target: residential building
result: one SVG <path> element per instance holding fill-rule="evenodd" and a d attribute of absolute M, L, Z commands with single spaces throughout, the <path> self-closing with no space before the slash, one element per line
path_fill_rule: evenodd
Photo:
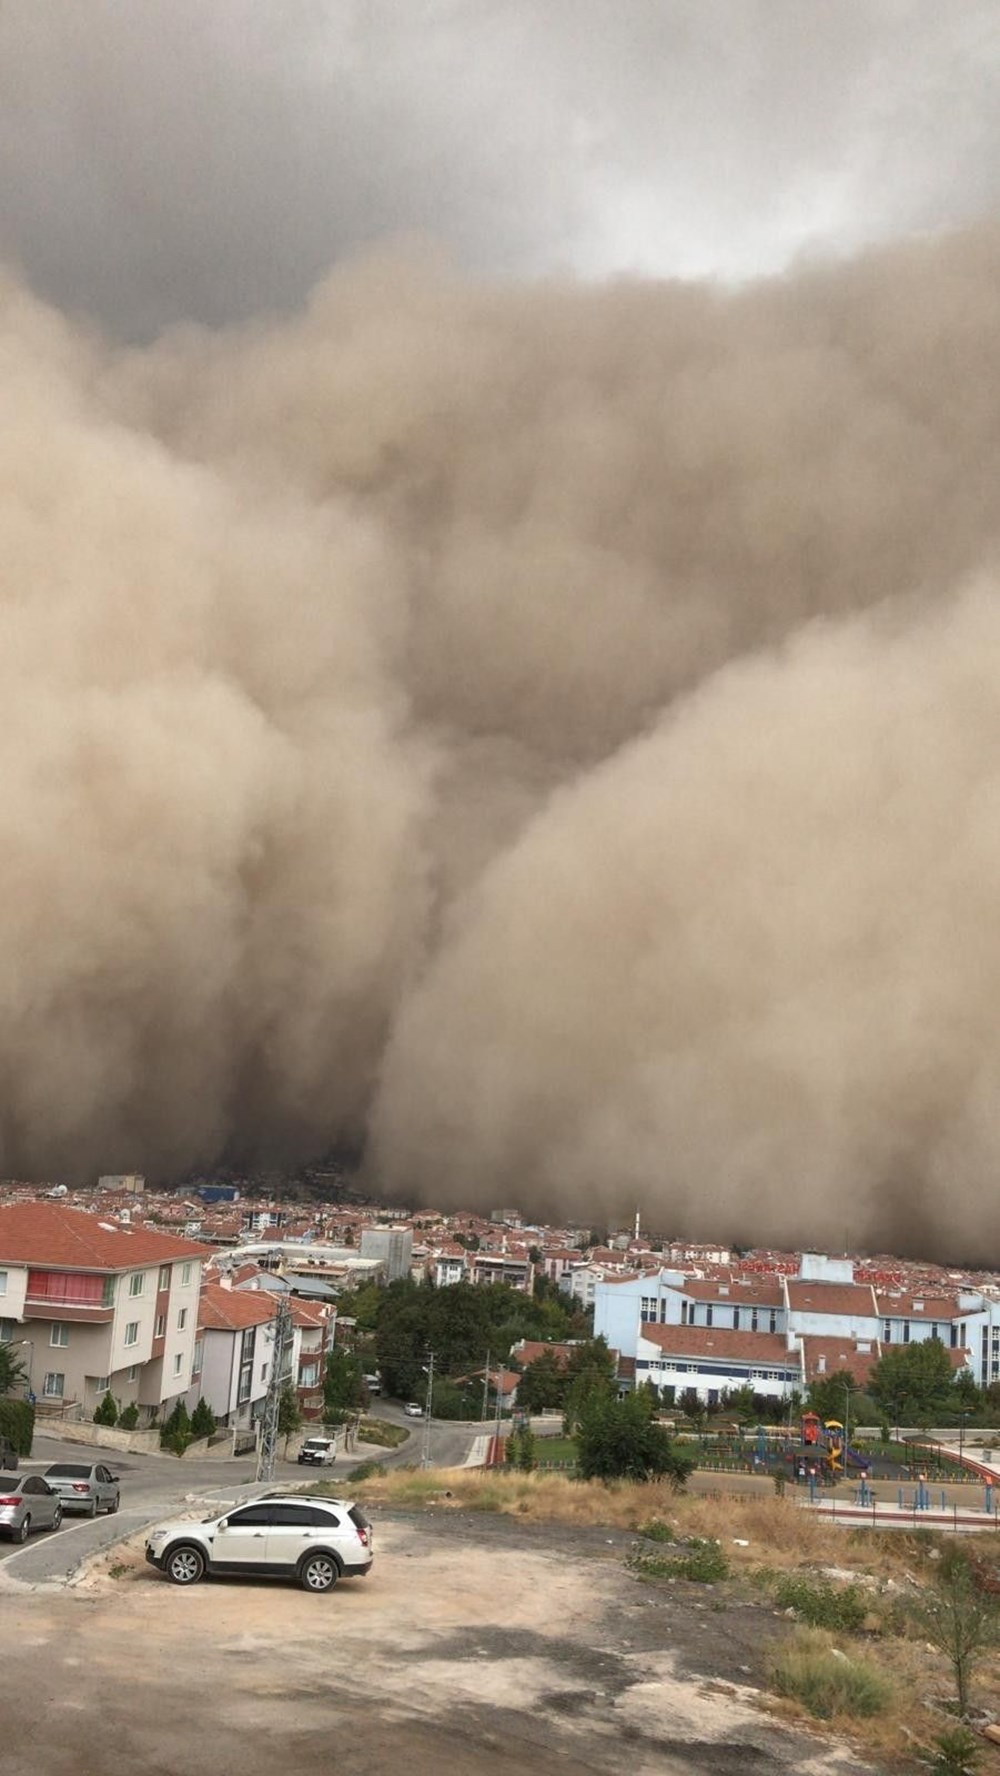
<path fill-rule="evenodd" d="M 198 1313 L 198 1329 L 202 1344 L 200 1390 L 219 1424 L 247 1429 L 262 1416 L 274 1357 L 276 1299 L 266 1292 L 234 1289 L 209 1283 L 202 1290 Z M 286 1349 L 286 1371 L 292 1376 L 292 1346 Z"/>
<path fill-rule="evenodd" d="M 140 1423 L 167 1412 L 192 1385 L 202 1264 L 210 1254 L 198 1243 L 138 1226 L 106 1221 L 93 1214 L 47 1200 L 0 1206 L 0 1336 L 23 1348 L 31 1389 L 41 1408 L 89 1415 L 108 1390 L 121 1408 L 134 1403 L 140 1408 Z"/>

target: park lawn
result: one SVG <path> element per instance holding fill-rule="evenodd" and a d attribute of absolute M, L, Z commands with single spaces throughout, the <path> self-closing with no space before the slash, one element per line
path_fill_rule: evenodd
<path fill-rule="evenodd" d="M 577 1454 L 576 1438 L 561 1436 L 536 1436 L 534 1452 L 538 1463 L 568 1462 L 575 1463 Z"/>

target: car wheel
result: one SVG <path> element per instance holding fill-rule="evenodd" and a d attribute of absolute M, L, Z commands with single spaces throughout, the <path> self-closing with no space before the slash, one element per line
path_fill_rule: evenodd
<path fill-rule="evenodd" d="M 173 1583 L 182 1586 L 187 1586 L 198 1582 L 204 1575 L 206 1568 L 205 1558 L 199 1549 L 191 1545 L 183 1545 L 174 1549 L 167 1558 L 165 1568 L 167 1575 Z"/>
<path fill-rule="evenodd" d="M 108 1508 L 110 1514 L 115 1514 L 119 1510 L 120 1500 L 120 1495 L 116 1493 Z"/>
<path fill-rule="evenodd" d="M 340 1571 L 336 1561 L 330 1554 L 317 1553 L 304 1560 L 299 1570 L 300 1582 L 305 1589 L 315 1593 L 327 1592 L 335 1586 L 340 1575 Z"/>
<path fill-rule="evenodd" d="M 62 1525 L 63 1514 L 61 1505 L 57 1505 L 54 1512 L 52 1527 L 53 1530 L 58 1530 Z"/>
<path fill-rule="evenodd" d="M 15 1538 L 21 1543 L 27 1542 L 30 1524 L 30 1514 L 24 1517 Z"/>
<path fill-rule="evenodd" d="M 97 1517 L 98 1503 L 96 1495 L 95 1495 L 90 1504 L 88 1514 L 92 1519 Z"/>

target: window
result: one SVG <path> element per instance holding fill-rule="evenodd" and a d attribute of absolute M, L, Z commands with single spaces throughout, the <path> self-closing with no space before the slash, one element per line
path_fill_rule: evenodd
<path fill-rule="evenodd" d="M 771 1309 L 769 1317 L 769 1329 L 772 1334 L 776 1333 L 777 1329 L 777 1309 Z"/>
<path fill-rule="evenodd" d="M 261 1365 L 261 1373 L 260 1378 L 262 1384 L 265 1384 L 267 1380 L 268 1369 L 268 1365 L 266 1362 Z"/>
<path fill-rule="evenodd" d="M 6 1343 L 10 1342 L 14 1339 L 16 1322 L 12 1319 L 8 1319 L 0 1318 L 0 1343 Z"/>
<path fill-rule="evenodd" d="M 131 1365 L 127 1371 L 127 1381 L 134 1384 L 139 1378 L 139 1365 Z"/>
<path fill-rule="evenodd" d="M 173 1364 L 173 1372 L 175 1376 L 179 1376 L 182 1372 L 183 1358 L 182 1352 L 174 1355 Z"/>
<path fill-rule="evenodd" d="M 188 1308 L 179 1308 L 177 1318 L 177 1330 L 184 1330 L 186 1325 Z"/>
<path fill-rule="evenodd" d="M 158 1284 L 158 1291 L 164 1291 L 169 1289 L 170 1283 L 170 1265 L 161 1265 L 159 1269 Z"/>
<path fill-rule="evenodd" d="M 154 1337 L 158 1339 L 165 1336 L 166 1316 L 161 1314 L 157 1316 L 155 1323 Z"/>
<path fill-rule="evenodd" d="M 144 1284 L 145 1278 L 143 1272 L 137 1272 L 130 1274 L 128 1292 L 130 1297 L 134 1298 L 142 1295 L 144 1291 Z"/>
<path fill-rule="evenodd" d="M 192 1264 L 186 1261 L 181 1268 L 181 1286 L 187 1286 L 190 1284 L 192 1275 Z"/>
<path fill-rule="evenodd" d="M 733 1330 L 739 1330 L 740 1326 L 740 1310 L 738 1306 L 733 1308 Z"/>
<path fill-rule="evenodd" d="M 133 1322 L 126 1323 L 124 1341 L 124 1345 L 127 1347 L 137 1344 L 139 1336 L 139 1322 Z"/>
<path fill-rule="evenodd" d="M 196 1340 L 194 1347 L 192 1363 L 192 1373 L 196 1375 L 200 1373 L 202 1368 L 203 1350 L 203 1340 L 200 1338 Z"/>
<path fill-rule="evenodd" d="M 883 1323 L 882 1339 L 884 1343 L 888 1343 L 892 1342 L 892 1321 L 886 1318 Z"/>
<path fill-rule="evenodd" d="M 909 1320 L 903 1321 L 903 1343 L 907 1345 L 910 1341 L 910 1324 Z"/>
<path fill-rule="evenodd" d="M 0 1295 L 6 1295 L 7 1289 L 8 1273 L 5 1268 L 0 1271 Z"/>
<path fill-rule="evenodd" d="M 758 1311 L 756 1307 L 751 1309 L 751 1330 L 755 1332 L 758 1330 Z"/>
<path fill-rule="evenodd" d="M 69 1343 L 69 1324 L 55 1321 L 51 1326 L 50 1341 L 51 1346 L 66 1347 Z"/>
<path fill-rule="evenodd" d="M 44 1375 L 43 1388 L 43 1395 L 48 1398 L 62 1398 L 64 1393 L 64 1386 L 65 1378 L 62 1372 L 49 1372 Z"/>
<path fill-rule="evenodd" d="M 115 1298 L 115 1283 L 116 1279 L 112 1276 L 108 1276 L 103 1279 L 101 1295 L 101 1305 L 106 1307 L 113 1306 Z"/>
<path fill-rule="evenodd" d="M 91 1385 L 96 1393 L 103 1395 L 109 1390 L 111 1377 L 108 1375 L 91 1378 Z"/>
<path fill-rule="evenodd" d="M 318 1364 L 314 1363 L 301 1369 L 299 1379 L 300 1386 L 304 1388 L 310 1388 L 315 1386 L 318 1380 L 319 1371 Z"/>
<path fill-rule="evenodd" d="M 272 1520 L 273 1506 L 259 1504 L 243 1508 L 230 1514 L 227 1520 L 228 1528 L 244 1528 L 269 1525 Z"/>
<path fill-rule="evenodd" d="M 648 1323 L 656 1320 L 656 1302 L 655 1297 L 642 1296 L 640 1304 L 641 1313 L 640 1315 L 642 1323 Z"/>

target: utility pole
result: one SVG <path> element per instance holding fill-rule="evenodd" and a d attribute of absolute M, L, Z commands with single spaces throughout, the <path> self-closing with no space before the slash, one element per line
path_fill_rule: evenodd
<path fill-rule="evenodd" d="M 486 1356 L 481 1415 L 481 1422 L 485 1422 L 488 1415 L 488 1409 L 490 1374 L 491 1353 L 489 1350 Z"/>
<path fill-rule="evenodd" d="M 285 1358 L 291 1344 L 292 1320 L 289 1302 L 284 1296 L 277 1296 L 274 1322 L 274 1338 L 271 1370 L 262 1421 L 256 1472 L 257 1481 L 270 1482 L 273 1478 L 277 1449 L 281 1397 L 285 1381 Z"/>
<path fill-rule="evenodd" d="M 426 1469 L 430 1464 L 430 1428 L 433 1398 L 434 1353 L 430 1351 L 427 1369 L 427 1385 L 423 1432 L 422 1461 L 421 1466 Z"/>

